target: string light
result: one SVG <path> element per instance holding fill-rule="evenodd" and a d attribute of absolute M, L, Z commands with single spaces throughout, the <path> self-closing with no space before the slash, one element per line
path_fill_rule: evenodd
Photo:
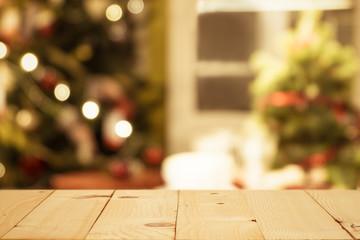
<path fill-rule="evenodd" d="M 122 11 L 121 7 L 117 4 L 111 4 L 106 10 L 106 18 L 111 21 L 118 21 L 122 16 Z"/>
<path fill-rule="evenodd" d="M 82 111 L 83 115 L 88 119 L 95 119 L 98 115 L 100 110 L 98 104 L 92 101 L 88 101 L 83 104 Z"/>
<path fill-rule="evenodd" d="M 2 178 L 5 174 L 6 170 L 4 165 L 1 163 L 0 164 L 0 178 Z"/>
<path fill-rule="evenodd" d="M 70 88 L 65 84 L 61 83 L 56 86 L 54 90 L 54 94 L 57 100 L 58 99 L 60 101 L 64 101 L 68 99 L 70 95 Z"/>
<path fill-rule="evenodd" d="M 132 13 L 134 14 L 138 14 L 142 12 L 144 8 L 144 2 L 141 0 L 129 0 L 128 4 L 127 5 L 128 10 Z"/>
<path fill-rule="evenodd" d="M 28 128 L 32 123 L 33 121 L 33 117 L 31 113 L 27 110 L 25 110 L 23 109 L 18 112 L 16 116 L 16 121 L 18 124 L 19 125 L 24 128 Z"/>
<path fill-rule="evenodd" d="M 7 51 L 7 46 L 2 42 L 0 42 L 0 59 L 2 59 L 7 55 L 8 49 Z"/>
<path fill-rule="evenodd" d="M 115 126 L 115 131 L 117 135 L 123 138 L 126 138 L 130 136 L 132 132 L 132 128 L 131 124 L 127 121 L 126 120 L 122 120 L 118 122 L 117 122 Z"/>
<path fill-rule="evenodd" d="M 38 65 L 38 60 L 36 56 L 32 53 L 26 53 L 21 59 L 21 66 L 24 70 L 29 72 L 35 70 Z"/>

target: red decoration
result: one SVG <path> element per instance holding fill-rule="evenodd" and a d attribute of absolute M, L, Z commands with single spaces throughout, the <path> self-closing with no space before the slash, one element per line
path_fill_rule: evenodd
<path fill-rule="evenodd" d="M 36 30 L 38 35 L 39 35 L 45 38 L 49 38 L 53 36 L 55 31 L 54 24 L 52 23 L 53 24 L 48 24 L 40 27 L 37 29 Z"/>
<path fill-rule="evenodd" d="M 162 148 L 160 147 L 150 147 L 146 149 L 145 149 L 143 153 L 143 157 L 146 163 L 153 165 L 157 165 L 161 164 L 164 158 L 164 154 Z"/>
<path fill-rule="evenodd" d="M 321 167 L 324 166 L 333 160 L 336 156 L 339 150 L 338 148 L 330 148 L 325 151 L 320 153 L 318 153 L 312 154 L 312 155 L 306 158 L 302 161 L 302 165 L 304 168 L 305 169 L 309 169 L 317 167 Z"/>
<path fill-rule="evenodd" d="M 130 175 L 129 169 L 127 165 L 124 162 L 116 160 L 114 160 L 109 163 L 108 168 L 112 176 L 120 179 L 124 179 L 129 177 Z"/>
<path fill-rule="evenodd" d="M 54 90 L 56 86 L 58 81 L 56 73 L 54 70 L 45 70 L 44 72 L 39 79 L 39 83 L 42 88 L 48 91 L 54 91 Z"/>
<path fill-rule="evenodd" d="M 40 177 L 43 172 L 45 168 L 45 164 L 43 160 L 40 157 L 36 156 L 23 156 L 25 157 L 21 157 L 19 161 L 20 167 L 20 168 L 22 171 L 27 177 L 34 178 L 34 179 Z"/>
<path fill-rule="evenodd" d="M 298 107 L 305 106 L 311 103 L 316 105 L 330 108 L 332 111 L 336 120 L 340 123 L 345 121 L 347 113 L 343 103 L 334 101 L 323 95 L 319 95 L 319 96 L 313 99 L 308 98 L 308 97 L 300 92 L 288 91 L 289 92 L 283 91 L 278 91 L 272 93 L 266 97 L 263 103 L 265 107 L 271 105 L 269 106 L 282 107 L 291 106 Z"/>
<path fill-rule="evenodd" d="M 124 113 L 127 120 L 131 120 L 133 117 L 135 113 L 135 106 L 133 102 L 129 98 L 125 97 L 119 100 L 119 101 L 115 103 L 115 107 Z"/>
<path fill-rule="evenodd" d="M 113 138 L 115 137 L 111 137 L 105 136 L 103 138 L 103 146 L 107 149 L 111 151 L 117 151 L 121 149 L 125 141 L 125 140 L 119 137 Z"/>
<path fill-rule="evenodd" d="M 347 113 L 346 112 L 342 104 L 334 104 L 332 108 L 333 114 L 336 120 L 340 123 L 345 121 Z"/>
<path fill-rule="evenodd" d="M 279 92 L 275 92 L 269 95 L 267 99 L 267 104 L 272 105 L 278 107 L 288 106 L 292 106 L 302 104 L 307 101 L 307 100 L 304 95 L 298 92 L 285 92 L 277 91 Z"/>

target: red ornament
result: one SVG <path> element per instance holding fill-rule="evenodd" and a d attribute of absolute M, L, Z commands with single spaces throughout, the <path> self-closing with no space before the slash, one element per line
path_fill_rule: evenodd
<path fill-rule="evenodd" d="M 146 163 L 153 165 L 157 165 L 161 164 L 164 158 L 164 154 L 162 148 L 160 147 L 150 147 L 146 149 L 145 149 L 143 153 L 143 157 Z"/>
<path fill-rule="evenodd" d="M 43 172 L 45 168 L 45 164 L 43 160 L 39 157 L 35 156 L 24 156 L 19 159 L 20 168 L 22 171 L 26 176 L 34 179 L 40 177 Z"/>
<path fill-rule="evenodd" d="M 44 72 L 39 79 L 39 83 L 42 88 L 46 90 L 51 92 L 54 91 L 54 90 L 56 86 L 58 81 L 56 73 L 54 70 L 45 70 Z"/>
<path fill-rule="evenodd" d="M 305 101 L 306 103 L 306 99 L 301 93 L 297 92 L 290 92 L 292 91 L 287 92 L 277 91 L 279 92 L 275 92 L 269 95 L 267 99 L 267 104 L 278 107 L 294 106 L 299 105 L 303 105 Z"/>
<path fill-rule="evenodd" d="M 49 38 L 53 36 L 55 31 L 54 26 L 54 24 L 49 24 L 42 26 L 37 29 L 36 30 L 38 35 L 39 35 L 45 38 Z"/>
<path fill-rule="evenodd" d="M 332 111 L 335 118 L 338 123 L 343 123 L 346 119 L 347 112 L 346 111 L 342 104 L 334 104 L 332 108 Z"/>
<path fill-rule="evenodd" d="M 115 103 L 115 108 L 118 109 L 125 114 L 125 118 L 128 120 L 131 120 L 133 117 L 135 113 L 135 106 L 133 102 L 133 101 L 126 97 L 123 97 L 122 99 Z"/>
<path fill-rule="evenodd" d="M 116 160 L 114 160 L 110 162 L 108 166 L 109 171 L 113 177 L 119 178 L 120 179 L 124 179 L 129 177 L 130 175 L 129 169 L 127 165 L 124 162 Z"/>
<path fill-rule="evenodd" d="M 103 137 L 103 146 L 107 148 L 106 149 L 113 151 L 117 151 L 123 147 L 125 140 L 119 137 L 115 138 L 111 137 L 105 137 L 107 136 Z"/>
<path fill-rule="evenodd" d="M 338 148 L 333 147 L 328 149 L 323 152 L 319 153 L 315 153 L 304 159 L 303 158 L 302 164 L 303 168 L 307 170 L 312 168 L 321 167 L 325 166 L 327 164 L 333 160 L 334 160 L 339 150 Z"/>

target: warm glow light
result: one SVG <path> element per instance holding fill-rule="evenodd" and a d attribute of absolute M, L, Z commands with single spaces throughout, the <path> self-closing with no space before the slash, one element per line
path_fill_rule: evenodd
<path fill-rule="evenodd" d="M 58 99 L 60 101 L 64 101 L 68 99 L 70 95 L 70 89 L 67 85 L 63 84 L 59 84 L 55 87 L 54 92 L 54 94 L 57 100 Z"/>
<path fill-rule="evenodd" d="M 21 126 L 26 128 L 27 127 L 30 125 L 31 125 L 32 121 L 33 121 L 31 113 L 27 110 L 21 110 L 17 113 L 16 118 L 16 122 Z"/>
<path fill-rule="evenodd" d="M 0 164 L 0 178 L 2 178 L 5 174 L 6 170 L 4 165 L 1 163 Z"/>
<path fill-rule="evenodd" d="M 15 117 L 16 122 L 19 126 L 25 130 L 30 131 L 36 128 L 38 123 L 38 119 L 36 114 L 32 111 L 27 109 L 21 109 L 16 115 L 16 119 Z"/>
<path fill-rule="evenodd" d="M 86 102 L 85 102 L 82 108 L 82 112 L 85 117 L 89 119 L 95 119 L 98 115 L 100 110 L 98 104 L 92 101 L 88 101 Z"/>
<path fill-rule="evenodd" d="M 24 55 L 21 60 L 21 64 L 22 68 L 26 71 L 32 71 L 36 68 L 38 64 L 38 60 L 36 56 L 32 53 L 28 53 Z"/>
<path fill-rule="evenodd" d="M 130 136 L 132 132 L 132 128 L 131 124 L 127 121 L 124 120 L 117 122 L 115 126 L 115 131 L 117 135 L 123 138 L 126 138 Z"/>
<path fill-rule="evenodd" d="M 113 21 L 118 21 L 122 16 L 122 10 L 120 6 L 116 4 L 113 4 L 109 6 L 106 10 L 106 16 L 108 20 Z"/>
<path fill-rule="evenodd" d="M 141 0 L 129 0 L 128 4 L 127 5 L 128 10 L 132 13 L 134 14 L 138 14 L 142 12 L 144 8 L 144 2 Z"/>
<path fill-rule="evenodd" d="M 7 46 L 2 42 L 0 42 L 0 59 L 4 58 L 7 54 Z"/>

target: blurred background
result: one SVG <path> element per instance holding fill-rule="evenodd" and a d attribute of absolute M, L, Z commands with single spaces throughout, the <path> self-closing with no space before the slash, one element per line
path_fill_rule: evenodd
<path fill-rule="evenodd" d="M 360 81 L 359 76 L 360 24 L 360 2 L 355 0 L 91 0 L 36 0 L 22 1 L 0 0 L 0 188 L 104 188 L 137 189 L 161 188 L 170 189 L 231 189 L 358 188 L 360 168 Z"/>

